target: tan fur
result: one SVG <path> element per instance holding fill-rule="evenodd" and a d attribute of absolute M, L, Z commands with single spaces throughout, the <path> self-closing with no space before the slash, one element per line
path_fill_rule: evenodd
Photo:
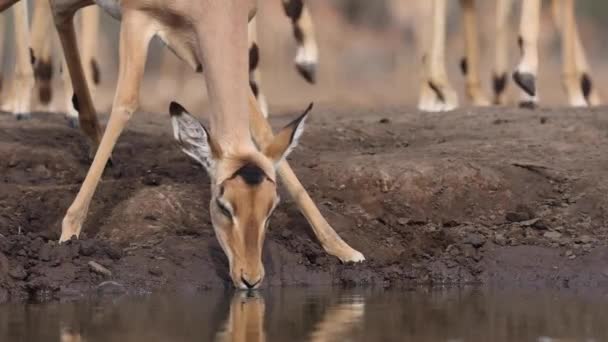
<path fill-rule="evenodd" d="M 93 194 L 116 141 L 138 106 L 140 85 L 147 56 L 148 44 L 154 35 L 158 35 L 183 59 L 195 68 L 202 63 L 210 101 L 210 134 L 221 149 L 221 156 L 212 170 L 212 186 L 211 215 L 218 238 L 229 258 L 232 279 L 236 286 L 245 287 L 243 279 L 264 274 L 261 265 L 261 243 L 263 228 L 242 233 L 243 245 L 239 246 L 234 235 L 228 237 L 226 223 L 216 221 L 219 209 L 213 203 L 219 197 L 240 211 L 235 218 L 244 220 L 239 228 L 261 227 L 261 217 L 269 218 L 268 205 L 276 200 L 276 186 L 272 161 L 258 151 L 253 143 L 250 131 L 250 111 L 254 116 L 252 131 L 259 137 L 261 126 L 268 137 L 272 138 L 270 127 L 259 111 L 248 85 L 247 72 L 247 22 L 255 7 L 253 1 L 237 0 L 191 2 L 186 0 L 125 0 L 120 3 L 122 19 L 120 37 L 118 82 L 111 115 L 92 164 L 79 192 L 63 220 L 60 242 L 80 234 Z M 96 142 L 96 116 L 80 61 L 73 26 L 74 10 L 89 3 L 77 0 L 52 0 L 55 22 L 61 39 L 70 73 L 81 109 L 79 113 L 81 124 L 88 122 L 90 137 Z M 314 227 L 324 247 L 345 261 L 363 261 L 362 255 L 346 245 L 327 224 L 321 229 Z M 239 162 L 251 159 L 267 173 L 269 180 L 254 191 L 242 182 L 230 181 Z M 292 173 L 285 178 L 285 170 L 291 171 L 283 161 L 279 172 L 287 182 L 289 191 L 297 200 L 307 217 L 316 216 L 311 222 L 315 227 L 322 217 L 310 199 L 303 206 L 300 199 L 306 193 Z M 256 139 L 262 149 L 273 143 L 273 138 L 261 143 Z"/>

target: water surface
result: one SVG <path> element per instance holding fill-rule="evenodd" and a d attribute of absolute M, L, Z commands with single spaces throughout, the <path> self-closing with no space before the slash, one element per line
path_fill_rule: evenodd
<path fill-rule="evenodd" d="M 199 293 L 195 295 L 155 295 L 136 297 L 98 298 L 60 303 L 0 305 L 0 341 L 60 341 L 64 342 L 107 341 L 141 342 L 170 341 L 540 341 L 608 341 L 608 296 L 601 294 L 577 294 L 566 292 L 520 292 L 473 289 L 393 291 L 369 290 L 303 289 L 273 289 L 252 293 L 227 291 Z"/>

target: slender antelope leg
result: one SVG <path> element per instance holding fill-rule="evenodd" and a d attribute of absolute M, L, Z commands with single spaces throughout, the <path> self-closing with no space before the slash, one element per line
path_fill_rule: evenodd
<path fill-rule="evenodd" d="M 506 100 L 505 91 L 508 79 L 507 75 L 508 61 L 508 49 L 507 45 L 509 33 L 508 21 L 512 6 L 512 0 L 496 0 L 496 8 L 495 49 L 495 64 L 493 74 L 494 104 L 505 104 Z"/>
<path fill-rule="evenodd" d="M 318 62 L 318 47 L 315 39 L 314 26 L 309 10 L 304 4 L 302 0 L 283 0 L 283 5 L 286 13 L 292 22 L 294 36 L 298 45 L 295 61 L 296 68 L 302 77 L 310 83 L 316 83 L 316 70 Z"/>
<path fill-rule="evenodd" d="M 12 87 L 3 109 L 14 114 L 18 120 L 30 117 L 32 95 L 34 84 L 34 77 L 33 73 L 30 46 L 30 34 L 29 30 L 27 2 L 23 1 L 18 3 L 13 6 L 14 19 L 15 53 L 15 67 L 12 79 Z"/>
<path fill-rule="evenodd" d="M 120 60 L 118 81 L 109 121 L 92 164 L 76 198 L 68 210 L 62 222 L 62 231 L 60 242 L 68 240 L 73 236 L 79 236 L 92 197 L 116 142 L 127 123 L 138 106 L 140 84 L 143 76 L 149 43 L 155 33 L 154 27 L 146 16 L 136 11 L 123 10 L 120 37 L 119 56 Z M 87 83 L 83 79 L 74 83 L 76 91 L 81 87 L 87 87 Z M 66 51 L 66 55 L 77 55 L 77 51 Z M 68 67 L 72 64 L 74 59 L 68 58 Z"/>
<path fill-rule="evenodd" d="M 466 56 L 461 63 L 461 69 L 466 78 L 466 92 L 469 99 L 474 106 L 488 106 L 490 103 L 481 89 L 481 84 L 479 76 L 479 39 L 477 30 L 478 26 L 475 5 L 475 0 L 462 0 L 460 1 L 463 12 L 464 34 Z"/>
<path fill-rule="evenodd" d="M 430 53 L 426 54 L 424 59 L 426 78 L 423 82 L 420 101 L 418 106 L 419 110 L 435 112 L 452 110 L 458 106 L 458 101 L 457 94 L 449 83 L 445 66 L 446 21 L 447 11 L 447 0 L 433 0 L 432 27 L 432 35 Z"/>
<path fill-rule="evenodd" d="M 76 198 L 68 210 L 62 222 L 62 231 L 60 242 L 68 240 L 73 236 L 79 236 L 91 200 L 113 148 L 122 131 L 138 106 L 140 84 L 143 76 L 149 43 L 155 33 L 154 28 L 147 17 L 137 11 L 123 10 L 123 15 L 120 34 L 119 56 L 120 60 L 118 81 L 109 121 L 92 164 Z M 83 79 L 74 83 L 76 91 L 81 87 L 88 87 Z M 77 55 L 77 51 L 66 51 L 66 55 Z M 68 66 L 71 66 L 73 59 L 68 57 Z"/>
<path fill-rule="evenodd" d="M 51 53 L 52 43 L 53 39 L 49 39 L 49 33 L 52 32 L 52 20 L 50 6 L 48 0 L 40 0 L 35 2 L 34 12 L 32 20 L 31 31 L 31 47 L 35 56 L 34 73 L 36 81 L 36 85 L 38 90 L 38 99 L 43 108 L 47 109 L 52 99 L 52 89 L 51 85 L 53 73 L 53 69 Z"/>
<path fill-rule="evenodd" d="M 553 17 L 555 25 L 562 38 L 562 49 L 564 62 L 563 77 L 564 84 L 569 97 L 569 101 L 572 106 L 596 106 L 601 104 L 601 100 L 598 92 L 594 86 L 590 74 L 590 69 L 584 49 L 581 42 L 576 21 L 573 4 L 560 0 L 552 0 Z M 566 51 L 566 45 L 572 50 Z M 564 32 L 567 28 L 570 32 Z"/>
<path fill-rule="evenodd" d="M 582 44 L 576 22 L 574 23 L 575 33 L 574 31 L 575 38 L 575 61 L 578 72 L 581 76 L 580 81 L 580 86 L 589 106 L 598 106 L 602 104 L 602 101 L 598 89 L 594 85 L 591 79 L 590 67 L 585 52 L 585 50 Z"/>
<path fill-rule="evenodd" d="M 99 10 L 98 6 L 90 6 L 82 9 L 79 19 L 80 32 L 78 40 L 82 48 L 81 59 L 86 80 L 89 87 L 89 92 L 93 100 L 98 85 L 100 81 L 100 73 L 98 64 L 95 58 L 96 48 L 99 39 L 98 35 L 99 29 Z M 68 120 L 68 124 L 72 127 L 78 126 L 78 111 L 74 106 L 72 99 L 73 89 L 69 74 L 64 73 L 62 78 L 64 90 L 64 99 L 66 116 Z M 64 57 L 62 70 L 66 70 L 66 61 Z"/>
<path fill-rule="evenodd" d="M 575 51 L 575 39 L 576 31 L 574 19 L 574 4 L 573 0 L 560 0 L 562 7 L 561 20 L 562 28 L 561 32 L 562 42 L 563 68 L 563 83 L 571 106 L 580 107 L 586 106 L 587 102 L 583 93 L 580 80 L 582 76 L 577 69 Z"/>
<path fill-rule="evenodd" d="M 536 82 L 538 71 L 538 43 L 541 1 L 539 0 L 528 0 L 523 1 L 520 25 L 520 35 L 518 39 L 518 43 L 521 51 L 521 59 L 513 75 L 514 80 L 518 86 L 522 89 L 522 95 L 520 105 L 521 107 L 534 108 L 537 103 L 537 95 Z"/>
<path fill-rule="evenodd" d="M 257 44 L 257 18 L 254 17 L 249 23 L 248 28 L 249 50 L 249 80 L 250 86 L 260 105 L 264 117 L 268 117 L 268 105 L 264 94 L 261 88 L 261 76 L 259 68 L 259 48 Z"/>
<path fill-rule="evenodd" d="M 86 78 L 88 83 L 92 98 L 95 97 L 96 90 L 101 80 L 100 77 L 101 77 L 98 63 L 96 59 L 97 47 L 99 40 L 99 31 L 100 9 L 98 6 L 90 6 L 82 9 L 81 20 L 81 34 L 79 38 L 80 45 L 82 46 L 82 60 Z"/>
<path fill-rule="evenodd" d="M 364 256 L 344 242 L 322 215 L 289 165 L 285 160 L 279 164 L 278 173 L 290 194 L 309 223 L 325 251 L 337 257 L 343 262 L 358 262 L 364 260 Z M 254 95 L 250 91 L 249 100 L 249 110 L 251 117 L 251 129 L 255 142 L 262 148 L 268 145 L 273 139 L 273 135 L 271 127 L 260 111 Z"/>
<path fill-rule="evenodd" d="M 101 130 L 88 88 L 82 67 L 74 25 L 74 11 L 62 12 L 59 8 L 52 7 L 54 22 L 61 42 L 64 58 L 67 62 L 63 71 L 65 75 L 68 69 L 71 80 L 70 84 L 77 85 L 74 89 L 74 98 L 78 104 L 78 117 L 81 130 L 88 136 L 91 141 L 91 152 L 95 151 L 101 139 Z M 53 1 L 52 5 L 56 5 Z"/>

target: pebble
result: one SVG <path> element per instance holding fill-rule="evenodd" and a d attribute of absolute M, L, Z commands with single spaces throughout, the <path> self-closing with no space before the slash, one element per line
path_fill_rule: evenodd
<path fill-rule="evenodd" d="M 151 275 L 157 276 L 161 276 L 163 273 L 163 271 L 157 266 L 153 266 L 148 269 L 150 270 L 148 270 Z"/>
<path fill-rule="evenodd" d="M 12 268 L 9 272 L 9 275 L 13 278 L 17 280 L 25 280 L 23 279 L 27 278 L 28 274 L 24 268 L 20 265 L 16 265 L 16 266 Z"/>
<path fill-rule="evenodd" d="M 84 240 L 80 242 L 80 246 L 79 253 L 84 256 L 89 256 L 93 255 L 96 251 L 97 247 L 96 249 L 95 243 L 94 241 Z"/>
<path fill-rule="evenodd" d="M 476 248 L 479 248 L 484 245 L 486 240 L 485 237 L 480 234 L 472 233 L 474 234 L 470 234 L 465 237 L 463 243 L 471 245 Z"/>
<path fill-rule="evenodd" d="M 94 261 L 89 261 L 88 265 L 93 272 L 110 277 L 112 276 L 112 272 L 100 264 Z"/>
<path fill-rule="evenodd" d="M 560 239 L 562 235 L 561 233 L 553 231 L 548 231 L 543 234 L 544 237 L 549 239 L 556 240 Z"/>

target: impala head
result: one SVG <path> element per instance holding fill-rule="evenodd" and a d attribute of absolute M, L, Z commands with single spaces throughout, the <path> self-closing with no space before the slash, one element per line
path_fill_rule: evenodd
<path fill-rule="evenodd" d="M 226 152 L 209 133 L 201 123 L 193 117 L 180 105 L 174 102 L 170 105 L 174 135 L 183 151 L 205 167 L 211 179 L 210 215 L 216 236 L 229 261 L 230 275 L 236 287 L 243 289 L 257 288 L 261 283 L 264 276 L 264 270 L 262 262 L 262 249 L 269 218 L 279 201 L 275 169 L 279 162 L 286 157 L 296 144 L 303 130 L 304 123 L 311 106 L 298 118 L 285 127 L 263 151 L 254 150 Z"/>

